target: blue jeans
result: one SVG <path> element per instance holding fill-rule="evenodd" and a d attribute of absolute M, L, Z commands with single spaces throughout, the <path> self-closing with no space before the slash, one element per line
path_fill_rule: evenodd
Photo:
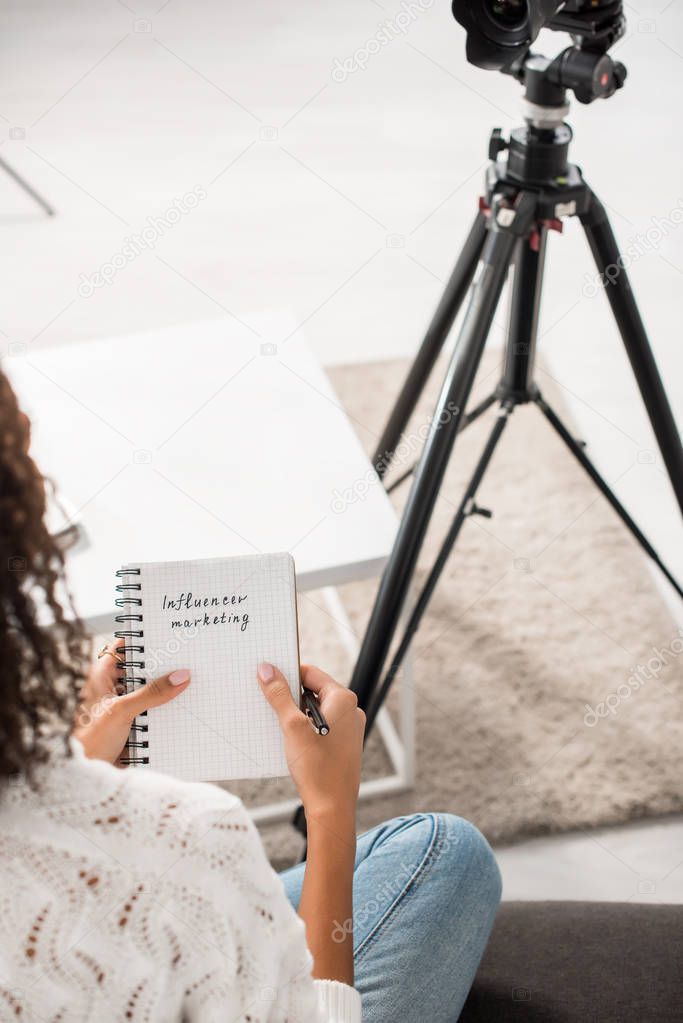
<path fill-rule="evenodd" d="M 412 815 L 391 820 L 358 837 L 353 887 L 355 984 L 362 997 L 364 1023 L 426 1023 L 455 1023 L 460 1015 L 490 933 L 501 895 L 500 873 L 488 843 L 474 826 L 459 817 L 441 813 Z M 301 864 L 281 874 L 288 900 L 297 908 L 301 892 L 304 868 Z M 338 922 L 341 934 L 346 923 Z"/>

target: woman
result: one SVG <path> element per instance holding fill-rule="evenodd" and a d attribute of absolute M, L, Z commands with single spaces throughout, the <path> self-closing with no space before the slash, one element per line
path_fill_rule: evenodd
<path fill-rule="evenodd" d="M 317 668 L 304 667 L 305 684 L 318 693 L 332 732 L 318 738 L 292 699 L 285 679 L 274 665 L 261 664 L 256 680 L 282 726 L 289 767 L 305 808 L 309 834 L 307 863 L 278 877 L 270 868 L 251 820 L 239 801 L 216 786 L 184 783 L 152 772 L 117 768 L 132 718 L 146 708 L 154 713 L 193 683 L 182 667 L 131 694 L 117 695 L 118 648 L 109 645 L 89 674 L 85 669 L 87 645 L 83 627 L 67 606 L 62 554 L 44 526 L 45 484 L 28 453 L 29 426 L 4 375 L 0 377 L 0 1019 L 49 1023 L 92 1021 L 306 1023 L 359 1021 L 361 998 L 363 1020 L 456 1021 L 492 926 L 500 894 L 499 873 L 487 843 L 469 823 L 446 814 L 420 814 L 391 821 L 356 839 L 355 821 L 364 721 L 353 695 Z M 44 628 L 46 608 L 54 624 Z"/>

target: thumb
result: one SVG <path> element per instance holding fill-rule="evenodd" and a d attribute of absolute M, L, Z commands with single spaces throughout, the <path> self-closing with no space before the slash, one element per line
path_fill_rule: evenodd
<path fill-rule="evenodd" d="M 135 691 L 120 697 L 117 701 L 117 707 L 132 718 L 151 708 L 157 707 L 169 702 L 181 693 L 188 687 L 190 680 L 190 671 L 186 669 L 179 669 L 146 683 Z"/>
<path fill-rule="evenodd" d="M 288 681 L 279 669 L 270 663 L 265 662 L 260 664 L 257 670 L 257 675 L 261 689 L 267 700 L 277 715 L 281 725 L 289 724 L 300 712 L 292 696 Z"/>

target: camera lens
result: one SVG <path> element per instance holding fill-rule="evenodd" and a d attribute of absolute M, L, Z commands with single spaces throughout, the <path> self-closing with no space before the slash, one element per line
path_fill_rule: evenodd
<path fill-rule="evenodd" d="M 485 7 L 491 20 L 504 31 L 514 31 L 526 25 L 528 11 L 526 0 L 485 0 Z"/>

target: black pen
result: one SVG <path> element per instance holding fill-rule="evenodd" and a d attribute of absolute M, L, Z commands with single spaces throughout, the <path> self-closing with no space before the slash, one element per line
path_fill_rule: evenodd
<path fill-rule="evenodd" d="M 330 727 L 325 718 L 320 711 L 317 698 L 312 691 L 302 686 L 301 691 L 302 695 L 301 700 L 302 707 L 317 734 L 322 735 L 327 735 L 330 731 Z"/>

